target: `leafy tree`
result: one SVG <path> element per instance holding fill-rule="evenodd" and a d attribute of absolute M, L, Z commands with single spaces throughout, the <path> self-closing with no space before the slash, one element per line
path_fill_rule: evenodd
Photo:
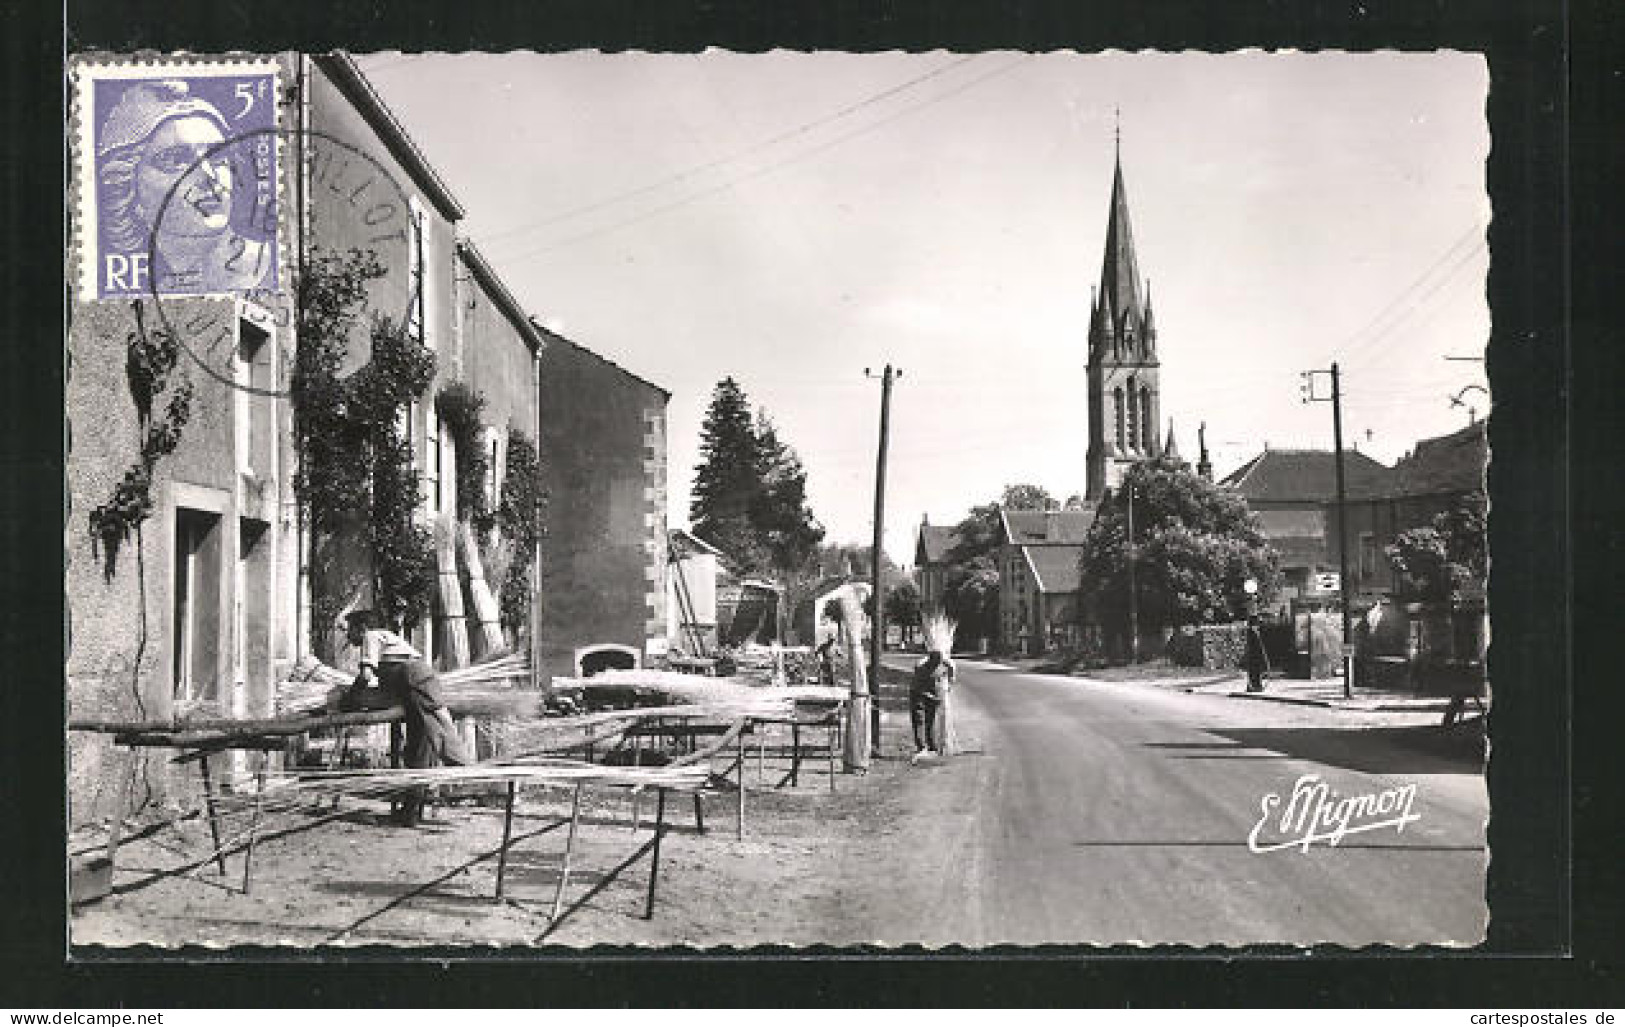
<path fill-rule="evenodd" d="M 998 639 L 1000 577 L 992 556 L 982 555 L 950 568 L 945 581 L 943 601 L 946 613 L 960 624 L 960 638 L 986 638 L 993 641 Z"/>
<path fill-rule="evenodd" d="M 1062 509 L 1069 511 L 1080 511 L 1089 509 L 1089 506 L 1084 497 L 1078 494 L 1073 494 L 1067 498 Z"/>
<path fill-rule="evenodd" d="M 1002 533 L 1001 505 L 997 502 L 973 507 L 966 517 L 957 524 L 954 530 L 956 542 L 946 555 L 947 562 L 951 565 L 966 564 L 978 557 L 990 555 L 998 545 Z"/>
<path fill-rule="evenodd" d="M 1059 504 L 1046 490 L 1039 486 L 1027 484 L 1006 485 L 1001 498 L 1002 508 L 1008 510 L 1025 510 L 1050 511 L 1059 509 Z"/>
<path fill-rule="evenodd" d="M 1243 499 L 1200 476 L 1179 458 L 1161 457 L 1132 465 L 1118 489 L 1101 503 L 1086 540 L 1080 563 L 1084 592 L 1107 631 L 1126 636 L 1129 620 L 1128 580 L 1130 549 L 1127 528 L 1129 496 L 1133 497 L 1135 589 L 1141 630 L 1188 624 L 1220 622 L 1242 618 L 1249 612 L 1249 598 L 1242 587 L 1249 577 L 1259 583 L 1258 601 L 1268 603 L 1280 587 L 1277 558 Z"/>
<path fill-rule="evenodd" d="M 1459 595 L 1463 585 L 1472 580 L 1482 580 L 1487 571 L 1487 526 L 1485 497 L 1479 492 L 1464 497 L 1450 508 L 1435 517 L 1431 526 L 1414 528 L 1401 533 L 1385 551 L 1398 577 L 1398 592 L 1402 597 L 1423 600 L 1443 600 Z"/>
<path fill-rule="evenodd" d="M 906 644 L 911 643 L 914 629 L 921 624 L 921 598 L 918 588 L 912 580 L 904 579 L 896 584 L 887 592 L 885 602 L 885 618 L 888 623 L 896 625 L 901 629 Z"/>

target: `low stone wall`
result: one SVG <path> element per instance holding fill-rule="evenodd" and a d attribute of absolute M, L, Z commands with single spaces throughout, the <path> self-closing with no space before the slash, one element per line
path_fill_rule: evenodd
<path fill-rule="evenodd" d="M 1232 670 L 1242 666 L 1245 655 L 1245 624 L 1223 624 L 1216 625 L 1185 626 L 1176 630 L 1168 642 L 1168 657 L 1175 665 L 1212 670 Z"/>

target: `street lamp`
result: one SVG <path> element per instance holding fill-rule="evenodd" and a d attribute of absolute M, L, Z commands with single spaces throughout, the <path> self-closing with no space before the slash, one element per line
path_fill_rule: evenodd
<path fill-rule="evenodd" d="M 1250 615 L 1256 612 L 1257 594 L 1259 590 L 1259 586 L 1257 580 L 1253 578 L 1249 578 L 1244 581 L 1242 588 L 1248 599 L 1248 613 Z"/>

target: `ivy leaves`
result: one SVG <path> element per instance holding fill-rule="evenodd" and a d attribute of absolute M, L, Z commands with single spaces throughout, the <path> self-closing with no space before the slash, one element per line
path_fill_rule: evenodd
<path fill-rule="evenodd" d="M 368 283 L 385 273 L 372 251 L 312 254 L 298 288 L 300 336 L 291 391 L 296 445 L 301 456 L 294 487 L 316 534 L 336 534 L 360 510 L 367 514 L 367 541 L 372 554 L 376 610 L 391 622 L 410 628 L 426 613 L 435 578 L 432 533 L 414 523 L 413 514 L 420 501 L 419 482 L 413 466 L 411 440 L 401 431 L 401 412 L 428 390 L 435 373 L 435 356 L 399 326 L 379 316 L 370 324 L 370 360 L 351 375 L 341 376 L 352 332 L 361 324 Z"/>
<path fill-rule="evenodd" d="M 126 380 L 137 410 L 140 439 L 138 457 L 121 478 L 107 502 L 93 509 L 88 518 L 91 535 L 98 544 L 104 575 L 109 580 L 114 576 L 120 547 L 152 513 L 151 483 L 153 470 L 158 461 L 174 452 L 190 417 L 193 388 L 190 378 L 175 374 L 181 345 L 167 327 L 148 331 L 145 325 L 143 300 L 133 304 L 137 327 L 127 335 Z M 159 420 L 153 420 L 153 404 L 166 390 L 169 396 Z"/>

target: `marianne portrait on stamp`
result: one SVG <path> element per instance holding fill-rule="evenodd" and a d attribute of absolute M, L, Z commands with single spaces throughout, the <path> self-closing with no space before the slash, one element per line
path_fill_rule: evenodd
<path fill-rule="evenodd" d="M 239 190 L 255 188 L 253 166 L 242 159 L 242 146 L 222 146 L 229 134 L 228 122 L 215 105 L 192 93 L 189 83 L 175 78 L 138 83 L 125 90 L 103 120 L 97 146 L 101 230 L 104 255 L 126 254 L 126 281 L 137 289 L 152 288 L 158 291 L 232 291 L 261 287 L 274 270 L 274 242 L 252 237 L 238 228 L 259 207 L 253 196 L 238 196 Z M 149 253 L 153 267 L 143 268 Z M 134 282 L 151 274 L 151 282 Z"/>

